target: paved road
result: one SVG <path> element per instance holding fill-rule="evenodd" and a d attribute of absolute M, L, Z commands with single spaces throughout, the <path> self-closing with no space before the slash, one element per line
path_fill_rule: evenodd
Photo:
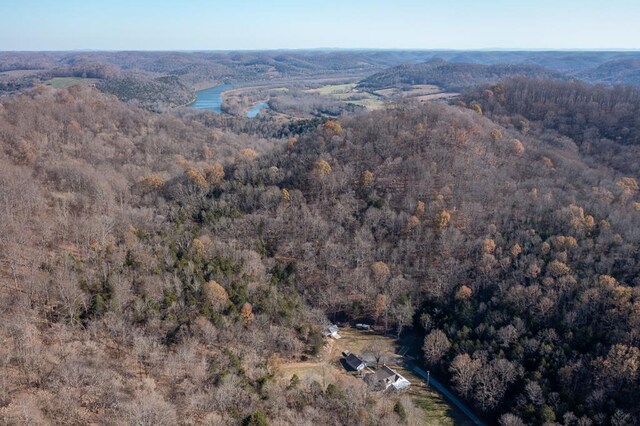
<path fill-rule="evenodd" d="M 426 380 L 429 379 L 428 384 L 442 394 L 471 420 L 475 425 L 482 426 L 486 426 L 466 405 L 466 404 L 454 395 L 443 385 L 432 376 L 429 376 L 424 370 L 410 362 L 406 362 L 406 366 L 415 373 Z"/>

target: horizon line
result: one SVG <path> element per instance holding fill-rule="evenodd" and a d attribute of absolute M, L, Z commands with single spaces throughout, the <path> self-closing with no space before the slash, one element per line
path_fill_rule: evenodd
<path fill-rule="evenodd" d="M 0 49 L 1 53 L 66 53 L 70 52 L 97 53 L 140 52 L 173 52 L 188 53 L 211 52 L 258 52 L 281 51 L 399 51 L 422 52 L 640 52 L 640 47 L 636 48 L 546 48 L 542 47 L 538 48 L 511 48 L 497 47 L 475 48 L 412 48 L 408 47 L 390 48 L 348 47 L 298 47 L 294 48 L 279 47 L 275 48 L 233 48 L 211 49 L 103 49 L 88 48 L 68 49 Z"/>

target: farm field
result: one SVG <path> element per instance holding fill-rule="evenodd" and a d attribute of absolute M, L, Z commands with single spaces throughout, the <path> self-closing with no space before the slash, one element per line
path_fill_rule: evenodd
<path fill-rule="evenodd" d="M 371 93 L 361 91 L 356 88 L 357 84 L 355 83 L 347 83 L 345 84 L 331 84 L 323 86 L 319 88 L 307 90 L 310 93 L 316 93 L 324 96 L 328 96 L 337 101 L 364 107 L 369 110 L 374 110 L 383 108 L 385 102 L 381 97 Z"/>
<path fill-rule="evenodd" d="M 312 93 L 318 93 L 324 95 L 331 95 L 335 96 L 338 95 L 342 95 L 352 93 L 357 85 L 356 83 L 348 83 L 344 84 L 330 84 L 323 86 L 319 88 L 307 90 Z"/>

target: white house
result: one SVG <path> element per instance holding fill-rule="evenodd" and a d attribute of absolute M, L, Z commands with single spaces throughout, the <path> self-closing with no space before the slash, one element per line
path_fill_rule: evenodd
<path fill-rule="evenodd" d="M 411 383 L 401 375 L 386 365 L 383 365 L 383 367 L 379 369 L 374 373 L 367 376 L 365 379 L 370 386 L 375 390 L 383 391 L 389 389 L 400 390 L 409 387 Z"/>

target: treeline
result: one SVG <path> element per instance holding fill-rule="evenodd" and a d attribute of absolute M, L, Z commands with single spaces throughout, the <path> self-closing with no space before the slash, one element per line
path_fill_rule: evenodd
<path fill-rule="evenodd" d="M 361 81 L 359 87 L 369 90 L 425 84 L 432 84 L 451 91 L 458 91 L 463 89 L 496 82 L 505 78 L 517 75 L 540 78 L 562 78 L 561 73 L 537 65 L 519 64 L 500 64 L 490 65 L 456 62 L 448 62 L 442 59 L 434 59 L 428 62 L 417 64 L 405 64 L 379 72 Z"/>
<path fill-rule="evenodd" d="M 576 74 L 581 79 L 593 82 L 598 82 L 615 85 L 619 84 L 640 86 L 640 58 L 634 57 L 629 58 L 622 58 L 609 61 L 595 67 L 587 69 Z"/>

